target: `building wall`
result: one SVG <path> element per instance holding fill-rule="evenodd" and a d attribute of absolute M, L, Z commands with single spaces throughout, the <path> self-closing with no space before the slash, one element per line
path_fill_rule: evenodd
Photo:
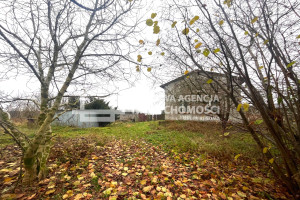
<path fill-rule="evenodd" d="M 209 106 L 218 106 L 220 108 L 220 112 L 224 112 L 228 105 L 227 103 L 228 99 L 226 95 L 216 83 L 207 83 L 208 79 L 202 75 L 197 73 L 192 73 L 188 78 L 184 77 L 170 83 L 164 87 L 165 93 L 166 98 L 165 103 L 166 120 L 181 120 L 204 121 L 219 121 L 219 117 L 215 114 L 204 114 L 174 113 L 169 113 L 167 112 L 170 107 L 178 107 L 182 106 L 187 107 L 196 107 L 200 106 L 202 107 Z M 219 102 L 211 102 L 211 105 L 209 103 L 200 101 L 194 102 L 179 101 L 180 96 L 186 96 L 188 95 L 201 96 L 208 95 L 214 97 L 217 95 L 219 99 Z M 237 122 L 241 121 L 239 114 L 236 110 L 236 108 L 229 99 L 230 115 L 229 120 Z M 226 77 L 221 75 L 214 77 L 221 81 L 226 87 Z M 176 101 L 170 101 L 170 96 L 174 96 Z M 241 96 L 239 91 L 237 88 L 236 93 L 237 96 Z M 214 86 L 214 89 L 210 86 Z"/>
<path fill-rule="evenodd" d="M 80 119 L 80 115 L 78 114 L 72 114 L 72 111 L 69 111 L 63 114 L 56 120 L 52 123 L 53 125 L 64 126 L 71 126 L 84 128 L 93 127 L 99 127 L 99 123 L 97 122 L 81 122 Z"/>
<path fill-rule="evenodd" d="M 123 121 L 133 121 L 131 122 L 137 121 L 138 117 L 137 114 L 131 113 L 133 114 L 129 114 L 125 113 L 124 115 L 120 115 L 120 119 L 118 120 Z"/>

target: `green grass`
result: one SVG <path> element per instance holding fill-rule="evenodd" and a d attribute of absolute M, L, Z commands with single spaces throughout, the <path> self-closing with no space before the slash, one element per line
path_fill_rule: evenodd
<path fill-rule="evenodd" d="M 230 133 L 228 137 L 223 136 L 220 126 L 215 124 L 202 122 L 175 122 L 155 121 L 153 122 L 125 123 L 117 122 L 107 127 L 87 128 L 63 127 L 53 126 L 53 132 L 57 137 L 70 138 L 88 136 L 94 137 L 98 144 L 96 145 L 103 145 L 113 139 L 121 139 L 126 141 L 137 140 L 144 140 L 162 148 L 167 151 L 186 152 L 199 153 L 203 154 L 204 153 L 218 158 L 227 159 L 233 158 L 236 154 L 242 154 L 244 158 L 248 158 L 252 160 L 259 159 L 261 158 L 261 154 L 257 150 L 256 144 L 249 133 L 231 129 L 229 131 Z M 0 135 L 0 147 L 13 143 L 9 136 L 5 135 Z M 30 136 L 31 138 L 36 130 L 27 128 L 23 126 L 18 127 Z"/>
<path fill-rule="evenodd" d="M 0 148 L 14 143 L 14 142 L 11 136 L 8 135 L 3 133 L 3 132 L 0 127 Z M 35 135 L 36 129 L 34 128 L 28 128 L 26 125 L 22 124 L 23 125 L 18 125 L 18 130 L 24 133 L 26 133 L 26 135 L 30 138 L 31 138 Z"/>

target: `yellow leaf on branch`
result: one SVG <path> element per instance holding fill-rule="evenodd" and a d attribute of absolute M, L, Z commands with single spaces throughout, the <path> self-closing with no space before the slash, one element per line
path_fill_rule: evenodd
<path fill-rule="evenodd" d="M 220 48 L 218 48 L 214 50 L 214 52 L 215 54 L 219 52 L 220 52 Z"/>
<path fill-rule="evenodd" d="M 152 13 L 151 16 L 152 20 L 153 19 L 157 16 L 157 13 Z"/>
<path fill-rule="evenodd" d="M 257 15 L 255 18 L 251 20 L 251 23 L 254 24 L 258 19 Z"/>
<path fill-rule="evenodd" d="M 242 104 L 239 104 L 237 107 L 237 111 L 239 112 L 242 106 Z"/>
<path fill-rule="evenodd" d="M 295 61 L 293 61 L 287 65 L 287 69 L 288 68 L 292 66 L 297 62 Z"/>
<path fill-rule="evenodd" d="M 174 21 L 171 26 L 173 29 L 177 23 L 177 21 Z"/>
<path fill-rule="evenodd" d="M 140 62 L 142 61 L 142 56 L 140 55 L 137 56 L 137 61 Z"/>
<path fill-rule="evenodd" d="M 265 40 L 263 44 L 266 45 L 269 41 L 270 40 Z"/>
<path fill-rule="evenodd" d="M 205 83 L 209 84 L 213 82 L 213 81 L 214 80 L 210 79 Z"/>
<path fill-rule="evenodd" d="M 190 22 L 190 25 L 194 24 L 199 18 L 199 16 L 195 16 Z"/>
<path fill-rule="evenodd" d="M 249 105 L 250 104 L 246 103 L 244 104 L 243 105 L 244 110 L 246 113 L 249 109 Z"/>
<path fill-rule="evenodd" d="M 152 19 L 148 19 L 147 18 L 146 23 L 148 26 L 152 26 L 153 24 L 153 20 Z"/>
<path fill-rule="evenodd" d="M 231 5 L 231 1 L 233 0 L 225 0 L 226 1 L 222 2 L 228 6 L 228 9 Z"/>
<path fill-rule="evenodd" d="M 156 46 L 159 46 L 160 42 L 160 40 L 159 38 L 156 42 Z"/>
<path fill-rule="evenodd" d="M 187 35 L 189 32 L 189 28 L 185 28 L 182 32 L 182 34 Z"/>
<path fill-rule="evenodd" d="M 153 33 L 156 34 L 158 34 L 160 31 L 160 27 L 156 25 L 155 25 L 153 29 Z"/>
<path fill-rule="evenodd" d="M 203 54 L 205 57 L 209 57 L 208 56 L 210 53 L 209 49 L 206 48 L 203 52 Z"/>
<path fill-rule="evenodd" d="M 201 48 L 199 47 L 203 44 L 200 42 L 199 43 L 195 45 L 195 49 Z"/>

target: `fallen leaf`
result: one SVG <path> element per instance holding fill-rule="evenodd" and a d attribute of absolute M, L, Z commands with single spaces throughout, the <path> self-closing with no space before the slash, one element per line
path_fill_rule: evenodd
<path fill-rule="evenodd" d="M 151 191 L 152 187 L 153 186 L 148 186 L 143 188 L 143 192 L 145 192 L 146 193 Z"/>
<path fill-rule="evenodd" d="M 147 183 L 147 179 L 146 181 L 145 179 L 140 182 L 141 185 L 145 185 Z"/>
<path fill-rule="evenodd" d="M 238 154 L 233 158 L 236 160 L 237 162 L 237 160 L 241 155 L 242 154 Z"/>
<path fill-rule="evenodd" d="M 76 186 L 80 185 L 80 181 L 76 181 L 72 184 Z"/>
<path fill-rule="evenodd" d="M 241 197 L 246 198 L 248 196 L 246 194 L 240 191 L 237 191 L 237 194 Z"/>
<path fill-rule="evenodd" d="M 74 200 L 79 200 L 85 197 L 84 196 L 83 194 L 77 194 L 74 198 Z"/>
<path fill-rule="evenodd" d="M 268 147 L 264 147 L 263 150 L 264 155 L 266 152 L 267 154 L 268 148 Z"/>
<path fill-rule="evenodd" d="M 103 194 L 108 195 L 110 195 L 112 190 L 112 188 L 110 188 L 106 189 L 104 192 L 103 190 Z"/>
<path fill-rule="evenodd" d="M 47 195 L 54 193 L 56 190 L 54 189 L 52 190 L 50 190 L 45 193 Z"/>

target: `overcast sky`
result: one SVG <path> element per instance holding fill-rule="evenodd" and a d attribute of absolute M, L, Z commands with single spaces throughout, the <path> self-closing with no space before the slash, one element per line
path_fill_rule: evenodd
<path fill-rule="evenodd" d="M 113 94 L 109 97 L 105 98 L 106 101 L 109 101 L 112 107 L 118 107 L 119 110 L 126 111 L 132 111 L 136 110 L 142 112 L 153 114 L 160 114 L 163 109 L 164 111 L 164 90 L 159 87 L 159 83 L 154 85 L 152 81 L 143 75 L 141 74 L 140 79 L 130 88 L 120 91 L 119 94 Z M 29 93 L 38 88 L 33 85 L 37 85 L 35 81 L 29 82 L 19 77 L 16 79 L 11 79 L 7 81 L 0 82 L 0 89 L 6 93 L 10 94 L 13 96 L 24 96 Z M 103 95 L 98 93 L 93 95 Z M 122 87 L 122 83 L 120 83 L 120 87 Z"/>
<path fill-rule="evenodd" d="M 164 111 L 164 90 L 159 86 L 163 83 L 154 83 L 142 73 L 139 74 L 138 80 L 134 82 L 132 86 L 129 87 L 121 82 L 116 83 L 116 85 L 121 91 L 117 92 L 117 94 L 113 94 L 105 99 L 105 100 L 110 102 L 110 106 L 114 107 L 118 107 L 119 110 L 126 111 L 132 111 L 136 110 L 142 112 L 152 114 L 160 114 L 163 109 Z M 21 97 L 29 96 L 34 94 L 38 94 L 39 88 L 38 81 L 34 78 L 29 81 L 27 77 L 26 78 L 21 76 L 16 77 L 12 77 L 8 80 L 2 81 L 0 79 L 0 90 L 7 94 L 9 94 L 14 97 Z M 150 16 L 152 12 L 157 12 L 157 7 L 154 8 L 153 5 L 157 5 L 161 2 L 157 0 L 149 0 L 149 6 L 145 7 L 145 11 L 141 13 L 145 15 L 145 20 Z M 149 35 L 150 39 L 152 36 L 153 38 L 152 29 L 148 27 L 143 36 Z M 103 95 L 106 93 L 102 91 L 98 91 L 90 93 L 86 95 Z M 142 29 L 146 27 L 144 23 L 140 25 L 143 26 Z M 73 94 L 69 91 L 68 95 Z M 149 73 L 146 75 L 150 75 Z"/>

